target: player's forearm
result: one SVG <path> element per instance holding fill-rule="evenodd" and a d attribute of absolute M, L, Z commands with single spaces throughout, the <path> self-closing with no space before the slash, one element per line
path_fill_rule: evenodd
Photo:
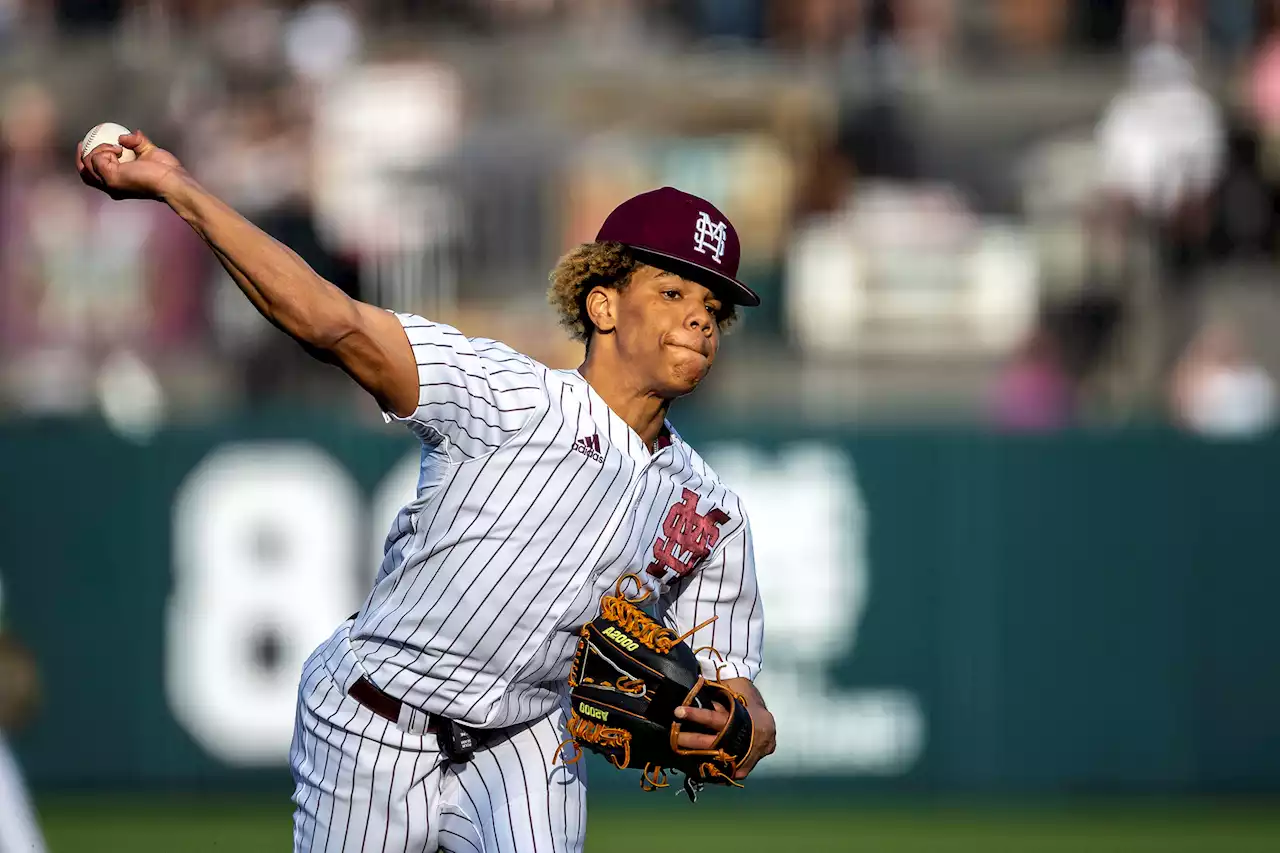
<path fill-rule="evenodd" d="M 185 220 L 210 248 L 240 289 L 264 317 L 300 342 L 322 351 L 333 349 L 348 332 L 355 321 L 356 310 L 353 302 L 346 294 L 314 272 L 297 254 L 262 231 L 187 175 L 177 173 L 163 188 L 163 200 Z"/>

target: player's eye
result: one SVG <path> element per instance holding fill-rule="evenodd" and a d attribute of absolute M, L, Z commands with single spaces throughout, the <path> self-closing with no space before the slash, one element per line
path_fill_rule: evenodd
<path fill-rule="evenodd" d="M 667 289 L 662 291 L 663 296 L 670 299 L 678 298 L 680 294 L 678 290 L 672 289 Z"/>

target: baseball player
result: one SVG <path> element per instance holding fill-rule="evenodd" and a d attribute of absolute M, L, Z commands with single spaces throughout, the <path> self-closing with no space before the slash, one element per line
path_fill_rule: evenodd
<path fill-rule="evenodd" d="M 0 853 L 43 853 L 45 846 L 17 762 L 8 747 L 3 732 L 6 728 L 19 726 L 31 713 L 36 691 L 35 669 L 27 652 L 5 634 L 0 623 Z M 3 612 L 3 594 L 0 588 L 0 616 Z"/>
<path fill-rule="evenodd" d="M 294 848 L 298 851 L 580 851 L 585 838 L 585 762 L 557 763 L 557 745 L 566 740 L 567 678 L 579 628 L 595 614 L 601 595 L 630 573 L 647 584 L 667 625 L 692 637 L 705 677 L 720 677 L 747 705 L 755 735 L 737 778 L 774 749 L 775 722 L 752 683 L 760 669 L 763 626 L 748 519 L 740 502 L 665 419 L 672 401 L 696 388 L 713 365 L 723 329 L 739 305 L 758 305 L 758 296 L 735 279 L 740 254 L 739 237 L 713 205 L 669 187 L 635 197 L 610 214 L 595 242 L 569 252 L 552 273 L 551 299 L 569 332 L 586 344 L 586 359 L 578 370 L 553 370 L 493 340 L 468 338 L 449 326 L 355 302 L 200 186 L 171 155 L 137 132 L 119 139 L 138 159 L 120 163 L 121 146 L 101 145 L 76 163 L 85 182 L 116 197 L 162 200 L 193 227 L 260 313 L 322 361 L 338 365 L 376 400 L 387 419 L 405 424 L 422 442 L 417 494 L 392 523 L 374 588 L 361 607 L 307 661 L 302 676 L 291 761 L 295 788 Z M 724 707 L 680 707 L 682 747 L 705 749 L 730 718 Z"/>

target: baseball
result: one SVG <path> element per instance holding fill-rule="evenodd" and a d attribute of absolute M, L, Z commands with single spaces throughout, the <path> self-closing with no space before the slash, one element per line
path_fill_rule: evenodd
<path fill-rule="evenodd" d="M 90 152 L 99 145 L 104 144 L 119 145 L 119 137 L 132 133 L 129 129 L 119 124 L 111 122 L 105 122 L 97 125 L 88 132 L 82 141 L 81 156 L 87 158 Z M 136 155 L 132 150 L 125 148 L 120 156 L 120 162 L 129 162 L 136 159 Z"/>

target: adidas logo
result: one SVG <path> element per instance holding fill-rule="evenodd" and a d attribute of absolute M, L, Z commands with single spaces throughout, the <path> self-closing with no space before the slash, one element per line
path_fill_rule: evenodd
<path fill-rule="evenodd" d="M 592 434 L 594 435 L 582 437 L 576 440 L 573 449 L 598 462 L 603 463 L 605 460 L 600 448 L 601 446 L 598 434 Z"/>

